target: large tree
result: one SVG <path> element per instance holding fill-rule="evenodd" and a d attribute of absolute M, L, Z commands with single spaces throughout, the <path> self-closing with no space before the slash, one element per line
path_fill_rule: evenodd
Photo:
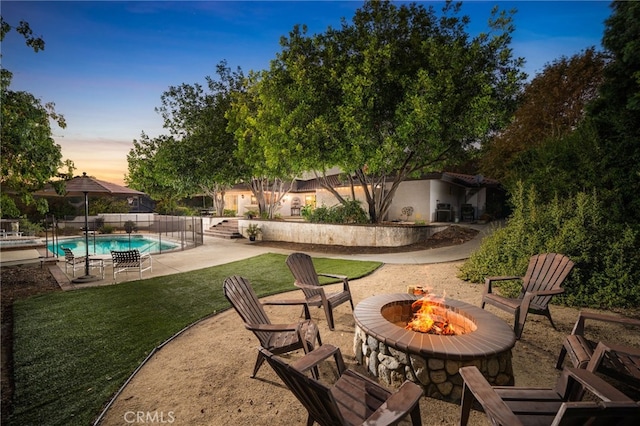
<path fill-rule="evenodd" d="M 574 145 L 571 139 L 562 140 L 579 127 L 587 115 L 586 106 L 597 98 L 599 86 L 603 83 L 603 72 L 606 61 L 605 54 L 597 51 L 592 47 L 569 58 L 563 56 L 546 65 L 541 73 L 525 86 L 521 102 L 514 115 L 512 122 L 488 142 L 481 163 L 481 171 L 486 175 L 499 180 L 509 188 L 514 188 L 514 183 L 520 180 L 527 181 L 532 174 L 548 174 L 550 169 L 554 170 L 562 169 L 570 173 L 576 167 L 575 163 L 563 165 L 558 163 L 560 159 L 571 161 L 570 152 L 560 153 L 564 149 L 590 149 L 586 143 Z"/>
<path fill-rule="evenodd" d="M 356 12 L 350 25 L 344 20 L 340 29 L 329 29 L 323 34 L 308 36 L 304 27 L 297 26 L 281 41 L 282 49 L 256 87 L 259 93 L 252 97 L 256 108 L 252 120 L 238 120 L 241 130 L 235 134 L 251 135 L 264 154 L 266 162 L 287 162 L 308 170 L 317 170 L 322 177 L 330 167 L 339 166 L 345 173 L 345 178 L 363 190 L 371 221 L 379 222 L 384 219 L 399 184 L 409 177 L 443 167 L 462 158 L 491 132 L 501 127 L 513 108 L 519 84 L 526 77 L 519 71 L 521 60 L 513 58 L 509 46 L 513 29 L 511 15 L 494 9 L 489 23 L 490 31 L 472 38 L 466 33 L 470 18 L 460 15 L 460 4 L 447 3 L 439 16 L 432 7 L 427 9 L 415 3 L 397 6 L 388 1 L 368 1 Z M 347 202 L 325 179 L 324 186 L 342 202 Z"/>
<path fill-rule="evenodd" d="M 233 73 L 224 60 L 217 65 L 218 80 L 206 76 L 207 90 L 200 84 L 172 86 L 161 97 L 162 105 L 155 110 L 164 118 L 164 127 L 176 138 L 173 142 L 181 146 L 174 153 L 175 167 L 180 177 L 191 189 L 191 196 L 197 192 L 204 193 L 212 198 L 218 215 L 222 217 L 225 205 L 224 200 L 225 191 L 243 176 L 243 166 L 236 155 L 237 145 L 235 138 L 227 130 L 228 123 L 225 115 L 229 108 L 232 93 L 239 91 L 244 83 L 244 76 L 239 68 Z"/>
<path fill-rule="evenodd" d="M 0 215 L 17 216 L 19 212 L 8 194 L 12 193 L 22 197 L 23 201 L 28 204 L 34 201 L 31 193 L 41 188 L 53 177 L 60 176 L 59 170 L 65 165 L 68 170 L 64 175 L 72 176 L 73 172 L 73 163 L 68 160 L 63 163 L 60 145 L 56 144 L 52 137 L 51 123 L 52 121 L 62 128 L 66 127 L 64 117 L 56 112 L 54 103 L 43 103 L 31 93 L 24 91 L 14 91 L 9 89 L 12 77 L 11 72 L 3 68 L 0 72 L 0 104 L 2 112 L 0 126 L 1 151 L 0 160 L 1 173 L 0 182 L 2 189 Z M 26 44 L 36 52 L 44 49 L 45 44 L 41 37 L 35 37 L 28 23 L 21 21 L 14 30 L 25 38 Z M 13 28 L 0 17 L 0 42 Z M 46 211 L 46 203 L 43 199 L 39 210 Z"/>
<path fill-rule="evenodd" d="M 134 146 L 127 155 L 128 167 L 128 173 L 125 177 L 126 184 L 135 189 L 146 193 L 155 200 L 159 200 L 158 210 L 164 213 L 172 213 L 177 205 L 177 201 L 189 194 L 189 184 L 182 176 L 177 166 L 182 158 L 180 151 L 182 147 L 180 143 L 171 136 L 162 135 L 156 138 L 151 138 L 143 132 L 138 140 L 133 141 Z"/>
<path fill-rule="evenodd" d="M 614 1 L 611 6 L 613 10 L 612 14 L 605 23 L 603 45 L 611 58 L 604 71 L 605 79 L 600 91 L 600 97 L 591 105 L 590 113 L 594 120 L 601 146 L 597 154 L 597 159 L 601 172 L 597 185 L 603 192 L 612 214 L 620 222 L 640 224 L 640 136 L 640 2 Z"/>
<path fill-rule="evenodd" d="M 304 169 L 305 162 L 291 161 L 291 157 L 283 152 L 278 153 L 277 138 L 282 137 L 282 129 L 277 122 L 266 118 L 270 113 L 270 108 L 280 108 L 279 103 L 269 105 L 270 99 L 266 99 L 263 94 L 265 85 L 269 83 L 269 76 L 267 72 L 251 72 L 245 82 L 244 89 L 237 91 L 233 94 L 233 101 L 227 115 L 229 121 L 228 130 L 233 133 L 238 143 L 236 156 L 242 164 L 245 172 L 245 182 L 257 200 L 260 216 L 273 217 L 282 199 L 291 189 L 294 180 Z"/>

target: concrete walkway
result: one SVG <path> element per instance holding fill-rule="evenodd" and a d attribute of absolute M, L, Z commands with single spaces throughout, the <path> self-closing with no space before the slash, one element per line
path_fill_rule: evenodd
<path fill-rule="evenodd" d="M 252 257 L 266 253 L 278 253 L 287 254 L 292 251 L 252 244 L 247 239 L 239 239 L 231 240 L 205 236 L 203 245 L 192 249 L 153 255 L 153 270 L 143 272 L 143 278 L 148 278 L 195 270 L 228 263 Z M 371 254 L 342 254 L 308 253 L 315 257 L 326 257 L 353 260 L 376 261 L 391 264 L 422 264 L 439 263 L 463 260 L 479 247 L 483 238 L 494 229 L 494 225 L 471 225 L 463 224 L 480 231 L 478 235 L 472 240 L 463 244 L 441 248 L 399 253 Z M 84 284 L 74 284 L 70 282 L 73 277 L 64 273 L 64 258 L 55 265 L 48 265 L 64 291 L 92 286 L 108 285 L 113 284 L 112 271 L 110 265 L 105 266 L 105 279 Z M 30 249 L 2 252 L 0 266 L 5 266 L 30 263 L 40 263 L 38 250 Z M 118 282 L 135 280 L 138 276 L 135 272 L 126 274 L 119 274 Z M 92 275 L 99 272 L 95 269 L 91 269 Z"/>

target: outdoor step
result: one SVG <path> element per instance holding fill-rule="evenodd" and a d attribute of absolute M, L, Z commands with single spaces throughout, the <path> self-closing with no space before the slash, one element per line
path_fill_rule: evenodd
<path fill-rule="evenodd" d="M 205 230 L 203 235 L 220 238 L 231 239 L 243 238 L 243 237 L 240 233 L 236 232 L 228 232 L 213 230 Z"/>
<path fill-rule="evenodd" d="M 238 231 L 238 220 L 224 220 L 224 221 L 205 230 L 204 234 L 210 236 L 221 238 L 234 239 L 243 237 Z"/>

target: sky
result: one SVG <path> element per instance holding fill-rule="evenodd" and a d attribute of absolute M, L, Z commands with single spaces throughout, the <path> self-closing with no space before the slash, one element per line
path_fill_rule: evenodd
<path fill-rule="evenodd" d="M 35 35 L 45 39 L 45 50 L 35 53 L 25 45 L 23 38 L 14 31 L 6 35 L 1 47 L 2 67 L 14 73 L 10 90 L 30 92 L 44 103 L 53 102 L 57 112 L 65 116 L 67 127 L 62 129 L 53 124 L 53 139 L 62 147 L 63 159 L 73 160 L 78 175 L 83 172 L 100 179 L 123 185 L 127 168 L 127 155 L 143 131 L 152 138 L 168 133 L 155 109 L 160 106 L 161 95 L 173 85 L 204 83 L 207 76 L 216 77 L 215 66 L 225 59 L 231 69 L 240 67 L 245 75 L 250 71 L 268 69 L 269 63 L 280 50 L 279 40 L 297 24 L 306 24 L 310 34 L 323 33 L 329 27 L 338 28 L 343 17 L 350 23 L 356 10 L 363 5 L 363 1 L 240 1 L 226 0 L 190 2 L 156 1 L 2 1 L 0 9 L 3 19 L 15 28 L 22 19 L 29 23 Z M 524 71 L 532 77 L 543 70 L 545 65 L 564 56 L 569 57 L 591 46 L 600 50 L 605 21 L 611 13 L 608 1 L 464 1 L 462 11 L 472 19 L 468 31 L 473 36 L 485 29 L 491 8 L 496 5 L 505 10 L 517 9 L 512 45 L 514 55 L 526 59 Z M 438 11 L 445 3 L 434 1 L 417 1 Z"/>

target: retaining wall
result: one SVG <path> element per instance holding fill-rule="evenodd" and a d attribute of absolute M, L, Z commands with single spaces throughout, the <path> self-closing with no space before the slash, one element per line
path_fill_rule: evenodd
<path fill-rule="evenodd" d="M 351 246 L 390 247 L 399 247 L 425 241 L 431 235 L 448 227 L 448 225 L 435 226 L 425 225 L 396 225 L 392 224 L 370 225 L 350 225 L 322 224 L 301 222 L 252 220 L 239 220 L 238 227 L 240 233 L 247 237 L 246 229 L 250 223 L 256 223 L 262 230 L 262 234 L 257 238 L 266 241 L 282 241 L 296 243 Z"/>

